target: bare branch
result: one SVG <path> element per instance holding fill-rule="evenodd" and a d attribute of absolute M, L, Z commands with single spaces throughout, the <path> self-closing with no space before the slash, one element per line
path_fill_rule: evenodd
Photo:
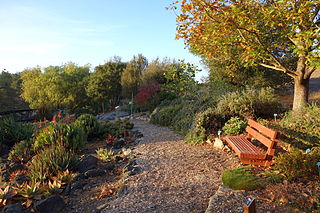
<path fill-rule="evenodd" d="M 297 74 L 291 71 L 286 71 L 285 69 L 270 65 L 262 63 L 260 63 L 261 66 L 272 69 L 276 70 L 281 71 L 294 78 L 298 75 Z"/>

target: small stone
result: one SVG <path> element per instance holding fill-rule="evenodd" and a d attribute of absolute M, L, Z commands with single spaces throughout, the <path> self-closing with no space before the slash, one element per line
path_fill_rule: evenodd
<path fill-rule="evenodd" d="M 86 171 L 84 175 L 88 177 L 96 177 L 100 176 L 105 175 L 105 171 L 100 169 L 90 169 L 92 170 L 88 170 L 87 173 Z"/>
<path fill-rule="evenodd" d="M 122 149 L 122 153 L 126 156 L 130 155 L 132 151 L 131 149 Z"/>
<path fill-rule="evenodd" d="M 223 149 L 224 148 L 224 144 L 223 144 L 222 140 L 218 139 L 220 138 L 215 138 L 214 147 L 219 149 Z"/>
<path fill-rule="evenodd" d="M 209 137 L 206 142 L 206 143 L 211 144 L 213 143 L 211 139 Z"/>
<path fill-rule="evenodd" d="M 34 204 L 34 208 L 37 212 L 42 213 L 55 213 L 60 212 L 64 209 L 66 205 L 63 199 L 58 195 L 53 195 L 43 200 L 38 201 Z"/>
<path fill-rule="evenodd" d="M 90 155 L 88 156 L 87 156 L 81 159 L 79 163 L 77 164 L 76 169 L 78 171 L 81 173 L 85 173 L 87 171 L 95 168 L 99 159 L 91 155 Z"/>
<path fill-rule="evenodd" d="M 105 203 L 101 205 L 96 208 L 96 209 L 100 210 L 104 209 L 110 205 L 107 203 Z"/>

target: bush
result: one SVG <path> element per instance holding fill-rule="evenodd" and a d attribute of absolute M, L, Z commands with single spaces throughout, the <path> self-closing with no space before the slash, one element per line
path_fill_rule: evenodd
<path fill-rule="evenodd" d="M 248 118 L 259 117 L 272 118 L 275 113 L 280 113 L 282 110 L 281 104 L 277 99 L 272 88 L 268 87 L 257 90 L 248 87 L 242 91 L 238 91 L 230 93 L 222 97 L 222 99 L 218 102 L 217 107 L 217 112 L 220 114 L 232 116 L 238 116 Z"/>
<path fill-rule="evenodd" d="M 210 108 L 205 111 L 197 114 L 193 124 L 191 130 L 187 135 L 185 139 L 186 141 L 195 143 L 197 144 L 207 140 L 208 135 L 212 134 L 216 134 L 219 130 L 221 130 L 227 118 L 223 116 L 220 114 L 216 113 L 216 111 L 214 108 Z"/>
<path fill-rule="evenodd" d="M 223 184 L 234 190 L 244 190 L 248 191 L 257 189 L 262 187 L 264 182 L 264 180 L 257 177 L 252 174 L 252 172 L 254 168 L 250 166 L 245 166 L 247 167 L 242 167 L 234 169 L 224 171 L 222 174 L 222 180 Z"/>
<path fill-rule="evenodd" d="M 31 138 L 33 134 L 34 128 L 32 124 L 23 123 L 15 122 L 13 118 L 4 118 L 4 119 L 0 121 L 0 144 L 5 144 L 9 146 L 13 146 L 15 144 L 14 143 Z"/>
<path fill-rule="evenodd" d="M 77 118 L 74 124 L 79 126 L 80 127 L 85 131 L 89 138 L 102 136 L 101 135 L 101 125 L 98 121 L 96 117 L 90 114 L 83 114 Z"/>
<path fill-rule="evenodd" d="M 118 138 L 123 137 L 128 135 L 128 130 L 131 130 L 134 126 L 135 125 L 128 120 L 130 119 L 125 119 L 124 121 L 118 120 L 114 122 L 106 121 L 102 122 L 101 127 L 101 131 L 105 137 L 105 135 L 111 135 Z"/>
<path fill-rule="evenodd" d="M 316 165 L 317 162 L 320 161 L 320 147 L 318 147 L 313 149 L 308 154 L 297 149 L 292 150 L 292 151 L 281 154 L 277 157 L 277 162 L 275 166 L 276 170 L 277 169 L 285 175 L 288 179 L 289 180 L 294 180 L 300 178 L 309 178 L 313 176 L 319 175 L 317 166 Z"/>
<path fill-rule="evenodd" d="M 87 137 L 83 129 L 73 124 L 69 125 L 70 124 L 64 124 L 60 123 L 62 124 L 54 124 L 47 127 L 43 128 L 39 134 L 36 138 L 33 147 L 36 151 L 42 149 L 47 146 L 59 144 L 69 149 L 76 150 L 81 150 L 85 145 L 87 138 Z"/>
<path fill-rule="evenodd" d="M 242 120 L 238 117 L 232 117 L 231 119 L 226 122 L 222 129 L 226 135 L 237 135 L 241 134 L 245 131 L 247 124 L 248 123 Z"/>
<path fill-rule="evenodd" d="M 32 139 L 27 139 L 15 144 L 9 154 L 8 159 L 8 160 L 13 161 L 19 163 L 21 162 L 24 163 L 28 162 L 31 157 L 32 157 L 33 153 L 32 149 L 33 141 Z"/>
<path fill-rule="evenodd" d="M 42 151 L 33 157 L 28 167 L 28 174 L 32 181 L 44 181 L 50 178 L 50 177 L 57 176 L 59 172 L 63 171 L 70 170 L 75 166 L 78 160 L 77 156 L 72 152 L 67 150 L 62 146 L 57 145 L 46 148 Z"/>

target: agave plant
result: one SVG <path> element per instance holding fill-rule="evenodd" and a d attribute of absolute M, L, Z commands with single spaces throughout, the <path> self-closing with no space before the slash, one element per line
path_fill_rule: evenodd
<path fill-rule="evenodd" d="M 24 183 L 18 187 L 18 189 L 17 194 L 18 194 L 24 198 L 29 199 L 37 197 L 40 197 L 44 190 L 43 189 L 40 182 L 32 182 L 30 183 Z"/>
<path fill-rule="evenodd" d="M 0 207 L 7 205 L 7 204 L 11 199 L 17 195 L 17 191 L 13 189 L 12 188 L 12 187 L 8 185 L 4 189 L 0 188 Z"/>
<path fill-rule="evenodd" d="M 97 151 L 96 149 L 96 152 L 99 156 L 100 159 L 104 161 L 109 161 L 113 158 L 114 154 L 113 151 L 101 148 L 100 147 Z"/>

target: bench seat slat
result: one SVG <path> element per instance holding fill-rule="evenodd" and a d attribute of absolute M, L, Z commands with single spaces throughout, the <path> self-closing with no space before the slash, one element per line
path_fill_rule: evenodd
<path fill-rule="evenodd" d="M 234 150 L 239 156 L 240 158 L 251 159 L 266 159 L 266 154 L 261 153 L 260 150 L 249 141 L 248 141 L 246 137 L 242 136 L 226 136 L 226 140 L 228 143 Z"/>

